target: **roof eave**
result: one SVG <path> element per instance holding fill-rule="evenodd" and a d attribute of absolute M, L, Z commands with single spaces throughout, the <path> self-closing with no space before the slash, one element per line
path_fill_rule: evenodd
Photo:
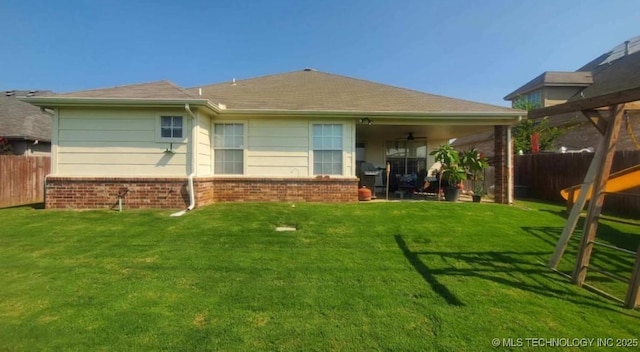
<path fill-rule="evenodd" d="M 519 90 L 514 91 L 503 98 L 503 100 L 508 101 L 514 100 L 515 99 L 524 94 L 526 94 L 541 88 L 545 85 L 541 84 L 528 89 L 524 90 L 517 89 Z"/>
<path fill-rule="evenodd" d="M 8 140 L 19 141 L 35 141 L 46 142 L 50 142 L 50 138 L 39 138 L 35 136 L 25 135 L 16 135 L 12 136 L 7 135 L 2 137 Z"/>
<path fill-rule="evenodd" d="M 287 110 L 265 109 L 228 109 L 223 112 L 224 115 L 237 115 L 298 116 L 302 115 L 316 117 L 344 117 L 348 118 L 359 117 L 373 117 L 391 119 L 399 118 L 416 119 L 425 119 L 445 117 L 450 118 L 472 118 L 489 117 L 495 119 L 502 119 L 506 120 L 515 119 L 526 115 L 526 111 L 513 109 L 513 111 L 468 111 L 464 112 L 448 111 L 348 111 L 342 110 L 338 111 L 324 110 Z"/>
<path fill-rule="evenodd" d="M 559 83 L 545 83 L 534 86 L 525 90 L 517 90 L 511 93 L 503 98 L 505 101 L 509 101 L 515 99 L 519 96 L 526 94 L 545 87 L 589 87 L 594 83 L 565 83 L 561 82 Z"/>
<path fill-rule="evenodd" d="M 198 106 L 206 108 L 218 115 L 222 109 L 218 106 L 207 99 L 157 99 L 117 98 L 94 98 L 72 97 L 30 97 L 28 98 L 21 98 L 21 100 L 43 108 L 66 107 L 135 107 L 180 107 L 188 104 L 191 106 Z"/>

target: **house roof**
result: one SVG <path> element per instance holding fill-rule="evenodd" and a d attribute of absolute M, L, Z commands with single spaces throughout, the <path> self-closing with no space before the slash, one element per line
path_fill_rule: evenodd
<path fill-rule="evenodd" d="M 574 100 L 598 96 L 628 89 L 640 87 L 640 50 L 609 62 L 605 62 L 594 69 L 594 83 L 569 100 Z"/>
<path fill-rule="evenodd" d="M 600 60 L 598 58 L 592 62 L 588 64 L 590 68 L 584 67 L 578 70 L 579 71 L 593 70 L 592 65 L 602 66 L 610 63 L 623 57 L 640 51 L 640 36 L 637 36 L 619 44 L 612 49 L 608 52 L 604 54 Z"/>
<path fill-rule="evenodd" d="M 11 139 L 24 139 L 33 140 L 50 141 L 52 122 L 50 116 L 31 104 L 23 102 L 13 96 L 0 96 L 0 136 Z"/>
<path fill-rule="evenodd" d="M 187 105 L 208 109 L 216 114 L 308 115 L 330 117 L 375 117 L 389 119 L 428 119 L 444 124 L 454 119 L 459 125 L 470 122 L 490 125 L 511 123 L 526 113 L 520 110 L 440 96 L 348 77 L 307 69 L 292 72 L 184 89 L 168 81 L 163 81 L 60 94 L 48 97 L 28 97 L 23 100 L 42 107 L 73 106 L 95 107 L 100 106 L 140 106 L 159 107 Z"/>
<path fill-rule="evenodd" d="M 450 144 L 454 147 L 458 147 L 464 145 L 470 144 L 477 143 L 491 139 L 495 136 L 495 131 L 487 131 L 485 132 L 479 133 L 471 135 L 455 138 L 457 139 Z"/>
<path fill-rule="evenodd" d="M 161 81 L 119 86 L 59 94 L 54 97 L 85 98 L 99 98 L 122 99 L 189 99 L 196 98 L 184 89 L 169 81 L 165 80 Z"/>
<path fill-rule="evenodd" d="M 187 104 L 207 108 L 215 113 L 219 112 L 220 108 L 212 104 L 209 100 L 194 96 L 184 89 L 169 81 L 160 81 L 89 90 L 58 94 L 41 97 L 27 97 L 22 100 L 37 106 L 45 107 L 68 106 L 80 106 L 89 107 L 106 106 L 129 107 L 178 107 Z"/>
<path fill-rule="evenodd" d="M 17 97 L 22 98 L 26 97 L 41 96 L 52 95 L 53 93 L 52 91 L 46 90 L 7 90 L 2 93 L 2 95 L 9 97 Z"/>
<path fill-rule="evenodd" d="M 586 87 L 594 83 L 594 80 L 591 72 L 569 72 L 547 71 L 510 93 L 503 98 L 506 100 L 511 100 L 515 99 L 519 96 L 540 88 L 547 86 L 561 86 L 565 87 L 567 86 Z"/>
<path fill-rule="evenodd" d="M 569 100 L 574 100 L 602 95 L 632 88 L 640 87 L 640 36 L 636 36 L 592 60 L 574 72 L 545 72 L 514 91 L 505 96 L 504 100 L 511 100 L 521 95 L 543 86 L 584 86 L 584 88 Z"/>
<path fill-rule="evenodd" d="M 193 95 L 198 95 L 201 88 L 203 98 L 224 104 L 229 110 L 275 110 L 308 111 L 409 112 L 456 112 L 513 113 L 518 111 L 509 108 L 480 103 L 425 93 L 417 91 L 334 74 L 321 72 L 311 69 L 306 69 L 291 72 L 201 86 L 187 89 Z"/>

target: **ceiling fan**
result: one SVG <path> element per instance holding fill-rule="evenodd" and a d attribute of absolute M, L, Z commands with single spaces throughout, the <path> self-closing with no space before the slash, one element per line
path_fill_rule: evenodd
<path fill-rule="evenodd" d="M 425 136 L 415 136 L 414 137 L 413 132 L 408 132 L 407 137 L 406 136 L 407 141 L 420 140 L 424 140 L 428 138 Z"/>

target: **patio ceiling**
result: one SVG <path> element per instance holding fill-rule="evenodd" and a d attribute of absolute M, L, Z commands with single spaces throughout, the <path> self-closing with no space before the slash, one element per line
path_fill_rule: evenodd
<path fill-rule="evenodd" d="M 358 141 L 375 140 L 399 140 L 406 139 L 409 133 L 412 133 L 415 138 L 425 137 L 429 140 L 448 140 L 454 138 L 458 138 L 479 133 L 487 132 L 493 130 L 493 126 L 481 125 L 447 125 L 439 124 L 435 125 L 413 124 L 391 125 L 373 123 L 372 125 L 362 124 L 358 124 L 356 128 L 356 138 Z"/>

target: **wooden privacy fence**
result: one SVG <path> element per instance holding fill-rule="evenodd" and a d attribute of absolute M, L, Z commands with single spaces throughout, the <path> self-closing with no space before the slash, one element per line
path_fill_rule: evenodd
<path fill-rule="evenodd" d="M 559 193 L 562 189 L 582 183 L 593 157 L 594 153 L 539 153 L 515 156 L 514 169 L 514 180 L 516 187 L 516 196 L 525 197 L 556 202 L 565 202 Z M 622 213 L 632 213 L 636 214 L 640 212 L 640 186 L 620 193 L 610 194 L 605 198 L 604 210 Z M 613 173 L 632 166 L 640 164 L 640 151 L 619 151 L 615 154 L 611 172 Z"/>
<path fill-rule="evenodd" d="M 0 158 L 0 208 L 14 206 L 44 202 L 44 188 L 45 176 L 50 173 L 50 157 L 46 156 L 18 156 L 2 155 Z"/>
<path fill-rule="evenodd" d="M 482 185 L 482 189 L 483 189 L 486 195 L 493 197 L 495 194 L 495 166 L 490 166 L 484 170 L 483 175 L 483 180 L 477 180 L 475 186 Z M 465 191 L 466 190 L 475 191 L 474 186 L 474 181 L 470 179 L 463 181 Z"/>

